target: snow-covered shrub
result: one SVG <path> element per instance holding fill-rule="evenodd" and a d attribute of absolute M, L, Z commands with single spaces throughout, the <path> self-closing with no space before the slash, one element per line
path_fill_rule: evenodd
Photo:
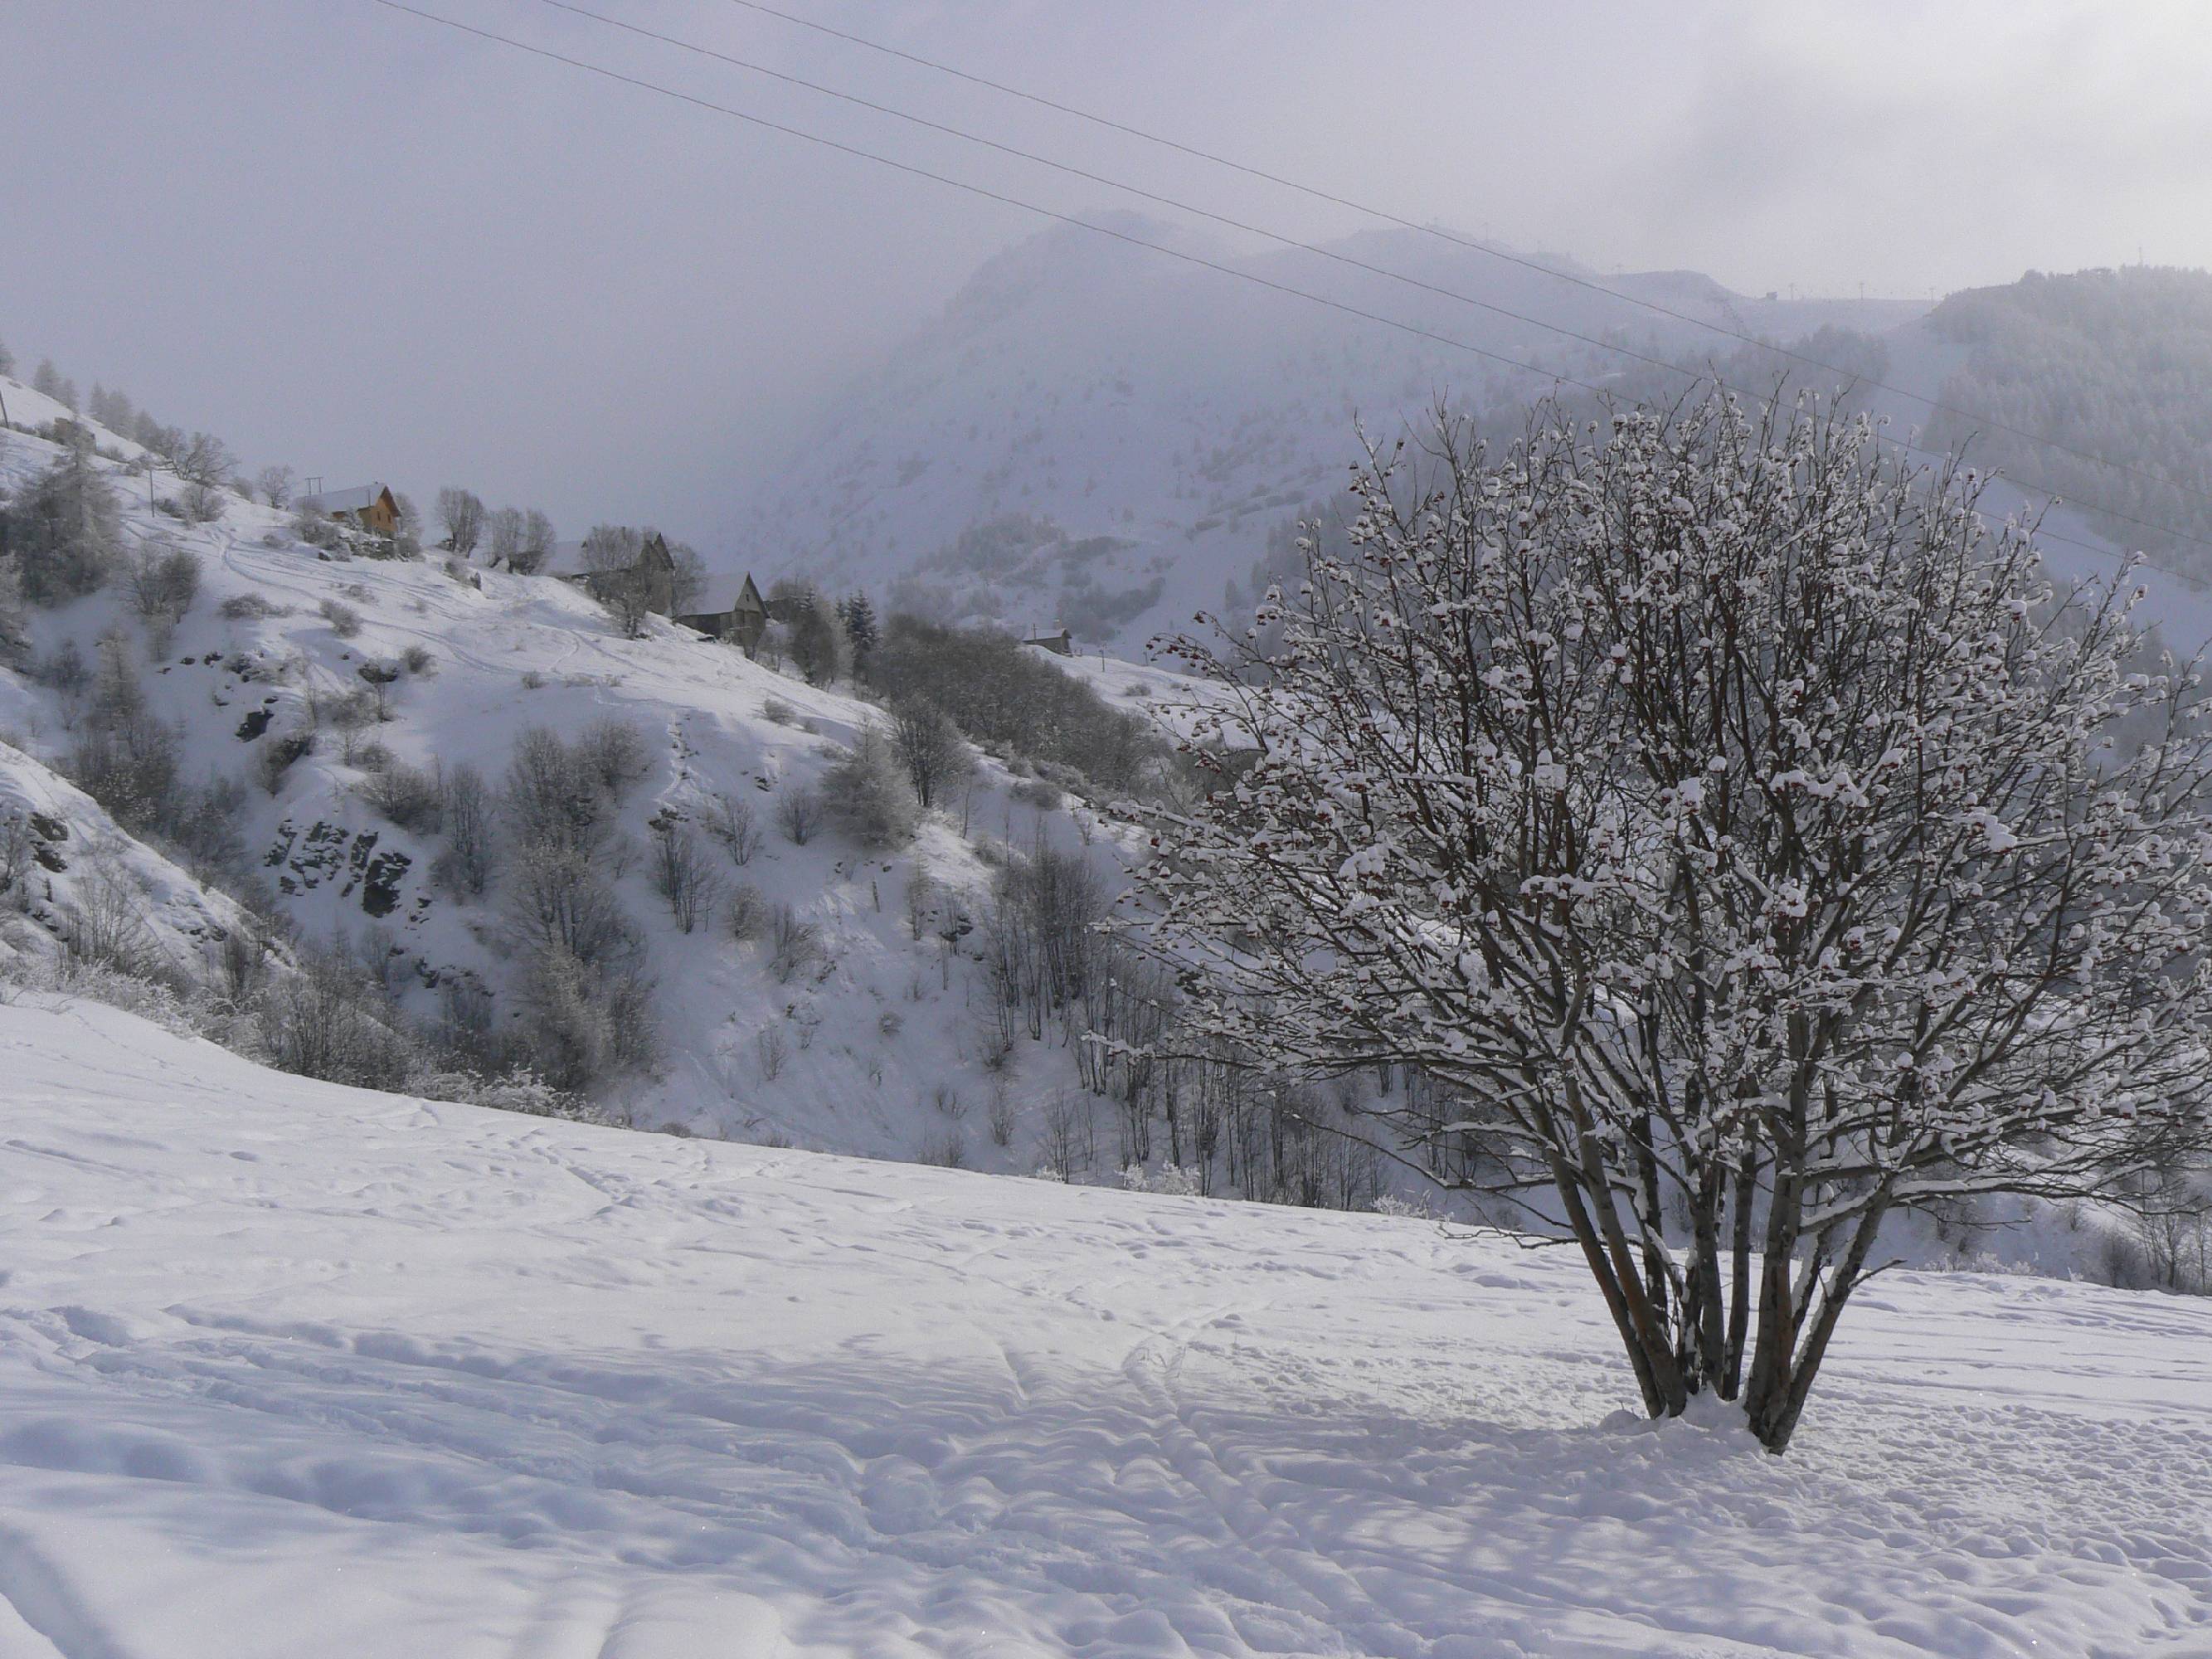
<path fill-rule="evenodd" d="M 931 702 L 911 697 L 893 707 L 890 744 L 922 811 L 936 806 L 975 772 L 975 755 L 950 716 Z"/>
<path fill-rule="evenodd" d="M 530 1018 L 530 1054 L 544 1077 L 560 1089 L 586 1091 L 618 1073 L 649 1066 L 657 1054 L 657 1028 L 652 1008 L 653 984 L 631 968 L 611 969 L 586 963 L 557 944 L 545 944 L 531 954 L 526 968 L 521 999 Z"/>
<path fill-rule="evenodd" d="M 441 779 L 434 772 L 392 761 L 374 773 L 359 788 L 362 798 L 398 828 L 416 835 L 434 834 L 442 827 L 446 794 Z"/>
<path fill-rule="evenodd" d="M 319 611 L 337 637 L 341 639 L 351 639 L 358 635 L 362 629 L 362 620 L 358 611 L 336 599 L 325 599 L 319 607 Z"/>
<path fill-rule="evenodd" d="M 705 830 L 726 851 L 733 864 L 742 867 L 750 864 L 759 850 L 764 836 L 751 805 L 723 791 L 709 798 L 703 820 Z"/>
<path fill-rule="evenodd" d="M 730 933 L 738 942 L 747 942 L 761 938 L 769 927 L 769 903 L 758 886 L 750 882 L 733 882 L 725 895 L 724 908 Z"/>
<path fill-rule="evenodd" d="M 436 659 L 428 647 L 417 642 L 408 645 L 403 651 L 400 660 L 408 673 L 416 678 L 427 678 L 435 672 Z"/>
<path fill-rule="evenodd" d="M 761 711 L 763 718 L 774 724 L 785 726 L 796 726 L 799 722 L 799 717 L 794 708 L 783 699 L 770 697 L 763 702 Z"/>
<path fill-rule="evenodd" d="M 590 849 L 600 845 L 610 833 L 612 804 L 607 799 L 597 772 L 555 732 L 541 726 L 526 730 L 518 740 L 507 769 L 503 799 L 504 810 L 520 841 L 566 842 Z"/>
<path fill-rule="evenodd" d="M 333 519 L 312 508 L 302 507 L 294 514 L 289 526 L 296 541 L 329 553 L 343 551 L 346 538 L 342 526 Z"/>
<path fill-rule="evenodd" d="M 317 737 L 313 730 L 303 728 L 267 738 L 261 744 L 255 763 L 255 774 L 265 792 L 273 796 L 278 793 L 286 773 L 297 761 L 313 751 Z"/>
<path fill-rule="evenodd" d="M 177 508 L 183 520 L 193 524 L 210 523 L 221 519 L 228 503 L 228 491 L 217 484 L 188 481 L 181 488 L 176 499 Z"/>
<path fill-rule="evenodd" d="M 558 948 L 590 969 L 629 966 L 638 955 L 640 940 L 611 884 L 595 865 L 588 851 L 571 839 L 542 836 L 524 842 L 517 848 L 504 884 L 513 931 L 526 950 Z"/>
<path fill-rule="evenodd" d="M 688 934 L 710 919 L 721 890 L 721 879 L 714 871 L 696 835 L 670 815 L 656 821 L 648 852 L 648 870 L 655 890 L 666 901 L 678 930 Z"/>
<path fill-rule="evenodd" d="M 82 692 L 90 682 L 90 672 L 74 638 L 66 638 L 51 653 L 33 664 L 33 678 L 68 697 Z"/>
<path fill-rule="evenodd" d="M 100 662 L 87 708 L 78 722 L 68 767 L 70 776 L 126 828 L 143 830 L 161 826 L 174 810 L 182 743 L 179 731 L 155 716 L 119 636 L 111 635 L 100 643 Z"/>
<path fill-rule="evenodd" d="M 577 764 L 591 776 L 608 799 L 618 804 L 652 772 L 653 750 L 639 727 L 631 721 L 606 717 L 586 727 L 573 744 Z"/>
<path fill-rule="evenodd" d="M 779 829 L 793 845 L 805 846 L 820 826 L 823 811 L 822 797 L 813 790 L 805 786 L 787 786 L 779 794 L 775 814 Z"/>
<path fill-rule="evenodd" d="M 860 732 L 854 745 L 827 769 L 823 778 L 823 795 L 829 815 L 850 838 L 866 849 L 881 850 L 902 845 L 912 838 L 919 822 L 921 807 L 890 743 L 880 731 L 869 726 Z"/>
<path fill-rule="evenodd" d="M 441 775 L 439 815 L 447 842 L 434 863 L 433 878 L 449 892 L 467 896 L 482 895 L 489 883 L 495 857 L 495 805 L 491 792 L 477 769 L 462 764 Z"/>
<path fill-rule="evenodd" d="M 273 604 L 258 593 L 246 592 L 229 596 L 218 607 L 218 615 L 227 621 L 248 621 L 289 614 L 285 609 Z"/>
<path fill-rule="evenodd" d="M 422 1061 L 416 1045 L 392 1025 L 388 1002 L 380 987 L 337 957 L 309 956 L 299 971 L 276 976 L 262 994 L 258 1010 L 258 1037 L 268 1062 L 277 1068 L 325 1080 L 386 1090 L 401 1089 Z"/>
<path fill-rule="evenodd" d="M 772 905 L 768 915 L 768 939 L 771 950 L 769 969 L 778 982 L 787 983 L 813 965 L 821 954 L 821 945 L 818 927 L 801 918 L 793 905 L 779 901 Z"/>

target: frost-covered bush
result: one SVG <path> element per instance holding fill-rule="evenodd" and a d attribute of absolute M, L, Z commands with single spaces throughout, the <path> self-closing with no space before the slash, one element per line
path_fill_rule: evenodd
<path fill-rule="evenodd" d="M 477 896 L 486 891 L 495 862 L 495 804 L 490 789 L 477 769 L 462 764 L 446 771 L 441 777 L 439 816 L 447 842 L 434 863 L 433 873 L 439 884 L 457 896 Z"/>
<path fill-rule="evenodd" d="M 319 607 L 319 611 L 337 637 L 349 640 L 358 635 L 362 629 L 362 620 L 358 611 L 341 601 L 326 598 Z"/>
<path fill-rule="evenodd" d="M 103 639 L 88 702 L 77 724 L 68 766 L 70 776 L 126 828 L 142 831 L 162 826 L 178 805 L 178 780 L 182 747 L 181 732 L 154 714 L 119 636 Z"/>
<path fill-rule="evenodd" d="M 269 738 L 262 743 L 255 760 L 255 775 L 266 793 L 273 796 L 277 793 L 290 767 L 314 750 L 317 737 L 312 730 L 302 728 Z"/>
<path fill-rule="evenodd" d="M 779 795 L 775 813 L 778 827 L 793 845 L 805 846 L 820 827 L 823 811 L 823 802 L 818 793 L 804 786 L 787 786 Z"/>
<path fill-rule="evenodd" d="M 672 919 L 680 932 L 690 933 L 709 920 L 721 891 L 721 878 L 713 871 L 697 835 L 671 816 L 657 820 L 648 851 L 648 871 L 655 890 L 668 903 Z"/>
<path fill-rule="evenodd" d="M 908 775 L 888 738 L 872 726 L 860 732 L 853 747 L 826 769 L 823 778 L 823 796 L 827 812 L 847 835 L 863 848 L 878 851 L 901 846 L 913 837 L 921 811 Z"/>
<path fill-rule="evenodd" d="M 446 791 L 437 773 L 393 761 L 374 773 L 359 788 L 363 799 L 398 828 L 416 835 L 435 834 L 443 825 Z"/>
<path fill-rule="evenodd" d="M 738 881 L 728 887 L 725 897 L 725 915 L 732 937 L 742 943 L 760 939 L 769 927 L 769 903 L 759 887 L 752 883 Z"/>
<path fill-rule="evenodd" d="M 576 739 L 574 747 L 578 764 L 592 775 L 606 798 L 618 804 L 651 773 L 653 754 L 642 732 L 634 722 L 609 717 L 592 724 Z"/>
<path fill-rule="evenodd" d="M 768 918 L 768 938 L 771 949 L 769 969 L 777 981 L 787 984 L 815 964 L 822 953 L 819 931 L 816 925 L 801 918 L 793 906 L 779 901 L 770 908 Z"/>
<path fill-rule="evenodd" d="M 750 803 L 720 792 L 709 799 L 702 823 L 708 833 L 724 848 L 735 866 L 747 866 L 759 852 L 763 836 L 756 813 Z"/>
<path fill-rule="evenodd" d="M 328 515 L 309 507 L 302 507 L 295 513 L 289 523 L 293 536 L 299 542 L 329 553 L 337 553 L 344 550 L 346 538 L 343 527 Z"/>

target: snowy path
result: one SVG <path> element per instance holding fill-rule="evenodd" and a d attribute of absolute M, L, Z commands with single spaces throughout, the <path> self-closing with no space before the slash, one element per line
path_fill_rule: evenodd
<path fill-rule="evenodd" d="M 1628 1383 L 1573 1261 L 1395 1220 L 1262 1210 L 580 1128 L 284 1079 L 99 1007 L 0 1007 L 0 1655 L 88 1659 L 242 1659 L 279 1655 L 605 1659 L 715 1655 L 1247 1656 L 2212 1655 L 2212 1305 L 2027 1279 L 1899 1275 L 1872 1288 L 1793 1456 L 1777 1463 L 1723 1428 L 1608 1421 Z"/>

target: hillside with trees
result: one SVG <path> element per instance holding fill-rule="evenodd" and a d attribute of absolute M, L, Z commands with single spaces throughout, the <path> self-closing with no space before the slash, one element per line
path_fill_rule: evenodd
<path fill-rule="evenodd" d="M 2212 577 L 2212 272 L 2134 265 L 2060 275 L 2031 272 L 2018 283 L 1954 294 L 1933 311 L 1927 325 L 1936 337 L 1964 350 L 1964 363 L 1943 383 L 1942 398 L 1962 412 L 1939 411 L 1928 423 L 1928 443 L 1939 449 L 1969 445 L 1973 457 L 2110 511 L 2083 507 L 2103 533 L 2201 576 Z"/>

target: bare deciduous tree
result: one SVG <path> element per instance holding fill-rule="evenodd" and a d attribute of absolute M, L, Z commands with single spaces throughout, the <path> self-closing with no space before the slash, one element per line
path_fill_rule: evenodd
<path fill-rule="evenodd" d="M 928 810 L 975 772 L 975 755 L 951 718 L 933 704 L 910 699 L 894 707 L 890 739 L 892 748 L 922 808 Z"/>
<path fill-rule="evenodd" d="M 481 498 L 465 489 L 449 486 L 440 489 L 435 502 L 439 520 L 447 534 L 447 545 L 457 557 L 466 558 L 477 545 L 484 529 L 485 508 Z"/>
<path fill-rule="evenodd" d="M 295 489 L 295 472 L 289 465 L 272 465 L 263 469 L 258 476 L 257 487 L 263 498 L 272 508 L 282 510 L 289 507 L 292 500 Z"/>
<path fill-rule="evenodd" d="M 554 527 L 547 515 L 538 509 L 532 508 L 525 511 L 519 547 L 510 559 L 510 567 L 520 574 L 533 574 L 541 568 L 551 553 L 556 540 Z"/>

